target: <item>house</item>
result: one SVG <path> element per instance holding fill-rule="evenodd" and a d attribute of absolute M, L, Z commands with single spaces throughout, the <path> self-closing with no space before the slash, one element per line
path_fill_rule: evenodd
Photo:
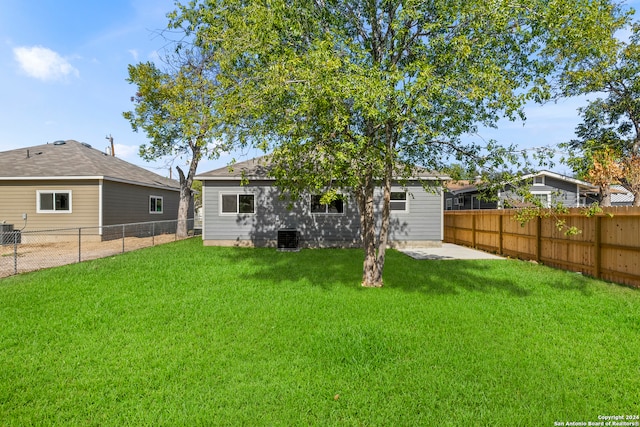
<path fill-rule="evenodd" d="M 633 193 L 628 190 L 623 186 L 618 184 L 613 184 L 615 185 L 611 185 L 611 206 L 633 206 L 634 198 Z"/>
<path fill-rule="evenodd" d="M 83 231 L 83 238 L 88 235 L 95 235 L 98 241 L 102 236 L 103 226 L 129 223 L 177 219 L 179 196 L 179 183 L 92 148 L 88 144 L 68 140 L 7 151 L 0 153 L 0 222 L 14 225 L 16 229 L 29 230 L 92 227 Z"/>
<path fill-rule="evenodd" d="M 545 170 L 523 176 L 519 179 L 527 183 L 526 187 L 532 195 L 540 200 L 543 206 L 549 207 L 553 204 L 561 203 L 566 207 L 582 207 L 587 206 L 597 201 L 598 187 L 587 182 L 549 171 Z M 445 193 L 445 210 L 491 209 L 522 206 L 523 197 L 517 193 L 512 185 L 506 185 L 489 200 L 482 194 L 482 185 L 478 182 L 458 181 L 448 183 Z"/>
<path fill-rule="evenodd" d="M 200 174 L 194 178 L 203 181 L 203 228 L 202 233 L 204 245 L 282 246 L 278 240 L 286 231 L 293 231 L 301 247 L 352 247 L 361 245 L 360 218 L 355 198 L 346 191 L 342 197 L 328 205 L 320 203 L 320 194 L 308 194 L 296 201 L 283 200 L 274 179 L 270 177 L 268 157 L 261 157 Z M 391 246 L 409 246 L 440 245 L 443 238 L 443 196 L 440 184 L 441 177 L 430 173 L 423 173 L 402 185 L 395 183 L 392 188 L 389 241 Z M 378 191 L 377 212 L 381 212 L 382 188 Z"/>

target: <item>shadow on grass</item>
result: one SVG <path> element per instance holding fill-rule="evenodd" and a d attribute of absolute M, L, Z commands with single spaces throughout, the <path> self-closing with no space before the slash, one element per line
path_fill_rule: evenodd
<path fill-rule="evenodd" d="M 337 287 L 359 287 L 362 277 L 363 252 L 358 249 L 304 249 L 298 252 L 279 252 L 274 249 L 233 248 L 232 250 L 220 251 L 222 261 L 234 264 L 245 263 L 251 268 L 242 268 L 240 278 L 248 280 L 258 280 L 265 283 L 304 282 L 326 289 Z M 522 286 L 510 274 L 515 267 L 506 268 L 503 260 L 480 261 L 458 260 L 415 260 L 399 252 L 391 250 L 387 254 L 384 276 L 385 287 L 400 289 L 407 292 L 418 292 L 428 294 L 456 294 L 462 292 L 506 292 L 518 298 L 530 295 L 530 290 Z"/>
<path fill-rule="evenodd" d="M 428 294 L 457 294 L 461 292 L 504 292 L 516 297 L 525 297 L 531 294 L 531 290 L 520 284 L 518 279 L 509 273 L 515 268 L 505 260 L 451 260 L 447 259 L 423 260 L 415 260 L 403 254 L 392 251 L 385 267 L 385 283 L 389 286 L 402 289 L 408 292 L 418 292 Z"/>

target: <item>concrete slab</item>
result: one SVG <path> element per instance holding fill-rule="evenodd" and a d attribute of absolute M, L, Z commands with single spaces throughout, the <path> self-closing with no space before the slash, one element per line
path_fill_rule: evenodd
<path fill-rule="evenodd" d="M 497 255 L 466 247 L 448 243 L 443 243 L 442 247 L 426 248 L 413 248 L 401 249 L 400 251 L 415 259 L 440 260 L 465 260 L 488 259 L 505 259 L 502 257 Z"/>

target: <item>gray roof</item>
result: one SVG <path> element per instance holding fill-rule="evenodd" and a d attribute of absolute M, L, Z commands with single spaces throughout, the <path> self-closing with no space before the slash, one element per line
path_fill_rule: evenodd
<path fill-rule="evenodd" d="M 209 180 L 213 179 L 220 180 L 239 180 L 243 178 L 252 179 L 258 179 L 262 180 L 267 179 L 274 179 L 269 176 L 270 166 L 270 162 L 267 156 L 263 156 L 240 162 L 196 175 L 194 178 L 200 180 Z"/>
<path fill-rule="evenodd" d="M 239 180 L 243 178 L 258 180 L 272 180 L 273 178 L 269 176 L 270 166 L 269 156 L 267 155 L 236 163 L 232 165 L 223 167 L 196 175 L 194 179 L 203 180 Z M 448 176 L 428 171 L 422 168 L 416 168 L 416 176 L 408 179 L 446 180 L 451 179 Z"/>
<path fill-rule="evenodd" d="M 140 167 L 92 148 L 89 145 L 71 140 L 70 140 L 0 152 L 0 180 L 45 180 L 61 179 L 65 180 L 84 179 L 101 179 L 128 183 L 138 185 L 162 188 L 173 190 L 180 190 L 179 182 L 169 179 Z"/>

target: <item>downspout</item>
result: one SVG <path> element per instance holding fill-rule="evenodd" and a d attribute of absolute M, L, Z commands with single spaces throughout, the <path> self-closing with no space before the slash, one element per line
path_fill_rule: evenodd
<path fill-rule="evenodd" d="M 103 232 L 102 228 L 103 226 L 103 182 L 104 182 L 101 178 L 98 183 L 98 219 L 99 235 L 102 236 Z"/>
<path fill-rule="evenodd" d="M 444 240 L 444 209 L 445 211 L 444 204 L 444 193 L 445 193 L 443 188 L 441 185 L 440 189 L 441 197 L 440 203 L 441 209 L 441 220 L 440 224 L 441 232 L 441 244 Z"/>
<path fill-rule="evenodd" d="M 205 230 L 206 216 L 206 212 L 204 208 L 205 204 L 206 196 L 206 180 L 203 180 L 201 189 L 202 193 L 202 197 L 201 198 L 202 202 L 201 211 L 202 214 L 201 219 L 201 236 L 202 240 L 205 241 L 205 237 L 206 233 Z"/>

